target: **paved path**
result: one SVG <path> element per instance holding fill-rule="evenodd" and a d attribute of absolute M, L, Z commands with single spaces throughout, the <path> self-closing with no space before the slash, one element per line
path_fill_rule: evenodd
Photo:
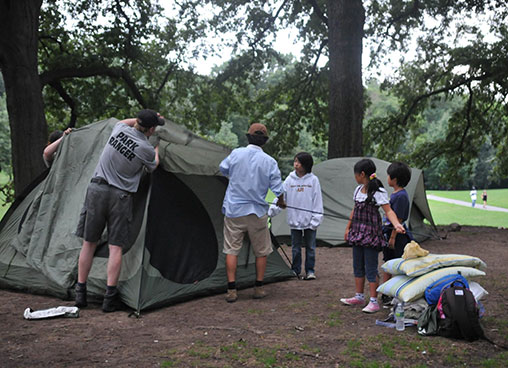
<path fill-rule="evenodd" d="M 471 202 L 469 202 L 457 200 L 441 197 L 429 194 L 427 194 L 427 199 L 444 202 L 463 206 L 471 207 Z M 486 208 L 483 208 L 483 203 L 479 203 L 477 202 L 475 207 L 473 208 L 475 209 L 486 210 L 491 211 L 506 212 L 508 213 L 508 209 L 499 207 L 491 206 L 487 205 Z"/>

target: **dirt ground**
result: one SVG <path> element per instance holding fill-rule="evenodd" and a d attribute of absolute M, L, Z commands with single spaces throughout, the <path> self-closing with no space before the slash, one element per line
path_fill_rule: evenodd
<path fill-rule="evenodd" d="M 80 317 L 33 321 L 23 320 L 24 308 L 40 309 L 73 304 L 54 298 L 0 290 L 0 367 L 226 367 L 339 367 L 346 366 L 365 367 L 508 366 L 508 353 L 484 341 L 470 343 L 438 337 L 423 337 L 418 335 L 415 328 L 408 328 L 403 332 L 375 325 L 375 319 L 385 319 L 389 311 L 385 309 L 373 315 L 363 314 L 360 309 L 341 305 L 339 298 L 352 295 L 353 286 L 351 248 L 317 248 L 316 272 L 318 279 L 314 281 L 293 280 L 265 285 L 269 296 L 261 300 L 251 300 L 252 289 L 240 290 L 238 302 L 229 304 L 224 301 L 224 294 L 206 297 L 143 313 L 140 318 L 129 317 L 129 310 L 105 315 L 97 304 L 80 311 Z M 491 294 L 483 301 L 487 312 L 482 322 L 487 335 L 497 343 L 508 345 L 508 267 L 508 229 L 464 227 L 460 232 L 449 232 L 446 239 L 423 242 L 422 247 L 434 253 L 454 253 L 478 256 L 488 264 L 487 276 L 477 281 Z M 445 235 L 445 229 L 440 228 L 440 234 Z M 290 254 L 289 246 L 284 249 Z"/>

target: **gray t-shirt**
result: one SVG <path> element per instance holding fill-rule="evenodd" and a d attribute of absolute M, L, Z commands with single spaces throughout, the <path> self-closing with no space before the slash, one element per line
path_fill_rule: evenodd
<path fill-rule="evenodd" d="M 104 178 L 111 185 L 123 190 L 130 192 L 137 192 L 144 166 L 148 172 L 152 172 L 156 168 L 155 155 L 155 151 L 144 134 L 136 129 L 124 123 L 117 123 L 114 128 L 102 153 L 98 164 L 95 170 L 94 176 Z"/>

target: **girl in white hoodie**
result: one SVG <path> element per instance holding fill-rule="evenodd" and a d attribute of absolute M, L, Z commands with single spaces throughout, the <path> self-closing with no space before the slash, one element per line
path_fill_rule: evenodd
<path fill-rule="evenodd" d="M 291 231 L 292 253 L 292 269 L 298 277 L 301 273 L 302 259 L 301 251 L 302 243 L 306 249 L 305 270 L 305 280 L 312 280 L 316 278 L 315 273 L 315 263 L 316 231 L 323 219 L 323 209 L 321 189 L 319 179 L 312 173 L 313 159 L 309 153 L 301 152 L 294 157 L 294 171 L 290 173 L 284 182 L 285 200 L 287 207 L 287 221 Z M 279 213 L 272 204 L 269 215 L 272 216 Z"/>

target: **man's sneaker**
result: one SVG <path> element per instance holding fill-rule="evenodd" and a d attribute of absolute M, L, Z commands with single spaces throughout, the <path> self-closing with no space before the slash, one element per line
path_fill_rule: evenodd
<path fill-rule="evenodd" d="M 255 285 L 254 290 L 253 299 L 261 299 L 265 297 L 266 297 L 267 293 L 266 292 L 261 285 L 257 287 Z"/>
<path fill-rule="evenodd" d="M 369 303 L 366 307 L 362 309 L 363 312 L 368 313 L 374 313 L 380 310 L 380 307 L 378 303 L 369 302 Z"/>
<path fill-rule="evenodd" d="M 340 300 L 343 304 L 348 305 L 354 306 L 355 305 L 365 305 L 365 301 L 366 300 L 355 297 L 351 297 L 353 298 L 341 298 Z"/>
<path fill-rule="evenodd" d="M 79 308 L 83 308 L 87 306 L 87 291 L 86 286 L 82 287 L 78 285 L 76 285 L 75 290 L 75 306 Z"/>
<path fill-rule="evenodd" d="M 110 295 L 106 294 L 105 295 L 103 301 L 102 310 L 107 313 L 116 311 L 116 310 L 120 309 L 121 304 L 118 292 L 114 292 L 116 293 Z"/>
<path fill-rule="evenodd" d="M 315 272 L 311 272 L 307 273 L 307 274 L 305 278 L 305 280 L 315 280 L 316 278 L 315 274 L 313 273 Z"/>
<path fill-rule="evenodd" d="M 237 294 L 237 290 L 235 289 L 228 289 L 227 291 L 226 300 L 228 303 L 232 303 L 236 301 L 238 298 Z"/>

